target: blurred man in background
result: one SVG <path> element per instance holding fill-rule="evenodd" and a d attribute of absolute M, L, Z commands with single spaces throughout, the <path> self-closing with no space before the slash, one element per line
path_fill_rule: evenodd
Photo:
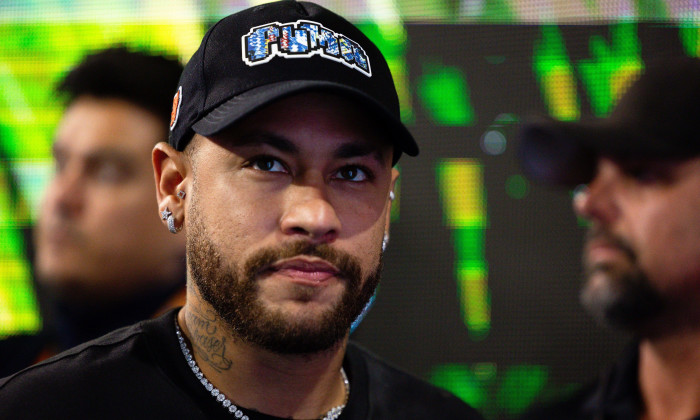
<path fill-rule="evenodd" d="M 683 57 L 651 68 L 631 86 L 609 118 L 591 123 L 536 122 L 524 125 L 522 132 L 521 156 L 525 171 L 535 179 L 569 187 L 587 183 L 573 198 L 576 214 L 590 222 L 583 255 L 585 280 L 580 298 L 584 307 L 602 323 L 632 334 L 634 341 L 621 360 L 596 382 L 564 401 L 533 411 L 528 419 L 624 419 L 673 420 L 700 419 L 700 131 L 697 122 L 700 111 L 700 59 Z"/>
<path fill-rule="evenodd" d="M 151 162 L 151 150 L 156 143 L 168 138 L 172 92 L 176 86 L 183 67 L 178 60 L 119 47 L 114 47 L 89 55 L 60 81 L 56 92 L 66 100 L 67 107 L 57 129 L 52 148 L 55 164 L 55 172 L 47 187 L 41 206 L 35 233 L 35 271 L 44 314 L 45 331 L 35 337 L 6 341 L 3 346 L 8 356 L 1 365 L 0 377 L 55 353 L 96 337 L 114 329 L 154 315 L 184 302 L 185 262 L 184 237 L 170 235 L 162 229 L 153 197 L 155 192 Z"/>

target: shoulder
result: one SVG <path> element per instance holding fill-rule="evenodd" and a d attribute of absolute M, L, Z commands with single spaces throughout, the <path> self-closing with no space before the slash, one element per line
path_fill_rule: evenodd
<path fill-rule="evenodd" d="M 115 331 L 97 339 L 88 342 L 68 350 L 39 363 L 24 369 L 6 378 L 0 380 L 0 392 L 4 394 L 11 391 L 22 392 L 35 392 L 46 391 L 47 387 L 64 385 L 68 383 L 88 380 L 96 374 L 99 366 L 99 374 L 103 375 L 112 366 L 121 364 L 129 358 L 124 357 L 133 350 L 142 331 L 139 323 Z"/>
<path fill-rule="evenodd" d="M 414 419 L 431 418 L 473 420 L 482 419 L 478 412 L 448 391 L 436 387 L 418 378 L 391 365 L 357 344 L 351 342 L 348 347 L 348 355 L 351 359 L 362 360 L 367 370 L 370 406 L 373 413 L 372 418 L 399 418 Z"/>
<path fill-rule="evenodd" d="M 118 330 L 69 350 L 0 380 L 0 418 L 81 418 L 99 413 L 101 418 L 115 418 L 147 399 L 153 399 L 153 388 L 166 395 L 171 392 L 149 345 L 145 330 L 160 322 L 156 320 L 141 322 Z M 106 407 L 111 415 L 104 416 Z M 157 394 L 156 400 L 161 399 Z"/>
<path fill-rule="evenodd" d="M 620 358 L 591 382 L 576 390 L 562 393 L 537 404 L 524 415 L 521 420 L 533 420 L 545 418 L 555 420 L 589 420 L 606 417 L 608 413 L 615 413 L 616 416 L 633 418 L 638 411 L 640 402 L 638 379 L 638 343 L 632 342 L 624 349 Z"/>
<path fill-rule="evenodd" d="M 38 334 L 10 336 L 0 340 L 0 372 L 0 378 L 10 375 L 32 364 L 37 362 L 50 346 L 51 341 L 46 333 L 42 331 Z"/>

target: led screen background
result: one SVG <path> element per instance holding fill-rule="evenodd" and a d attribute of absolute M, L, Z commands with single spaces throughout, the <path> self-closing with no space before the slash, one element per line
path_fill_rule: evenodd
<path fill-rule="evenodd" d="M 385 272 L 375 305 L 354 334 L 354 339 L 403 368 L 455 392 L 493 418 L 516 414 L 538 398 L 585 382 L 618 354 L 626 339 L 595 326 L 578 306 L 582 225 L 571 212 L 570 192 L 549 190 L 525 180 L 515 160 L 515 130 L 519 121 L 532 114 L 547 114 L 563 120 L 606 115 L 627 85 L 649 62 L 673 55 L 700 54 L 700 7 L 694 1 L 560 1 L 452 0 L 424 2 L 411 0 L 337 1 L 318 1 L 360 25 L 387 56 L 401 96 L 403 118 L 421 145 L 421 156 L 400 160 L 401 177 L 392 214 L 391 242 L 385 258 Z M 248 1 L 3 1 L 0 7 L 0 335 L 30 333 L 41 328 L 42 321 L 32 286 L 30 232 L 44 185 L 51 172 L 50 144 L 63 107 L 51 90 L 62 74 L 88 51 L 118 43 L 178 55 L 185 62 L 194 51 L 208 26 L 225 15 L 253 4 Z"/>

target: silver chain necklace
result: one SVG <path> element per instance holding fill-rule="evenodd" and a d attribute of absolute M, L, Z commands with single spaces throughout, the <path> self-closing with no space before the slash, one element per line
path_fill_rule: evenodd
<path fill-rule="evenodd" d="M 183 354 L 188 365 L 196 377 L 205 388 L 219 403 L 238 419 L 243 420 L 249 420 L 249 417 L 238 407 L 234 404 L 217 388 L 206 378 L 198 366 L 186 343 L 176 318 L 175 320 L 176 334 Z M 343 368 L 341 367 L 341 373 L 345 390 L 345 402 L 341 405 L 334 407 L 330 410 L 322 417 L 319 418 L 322 420 L 336 420 L 341 414 L 346 405 L 349 397 L 350 387 L 349 381 Z"/>

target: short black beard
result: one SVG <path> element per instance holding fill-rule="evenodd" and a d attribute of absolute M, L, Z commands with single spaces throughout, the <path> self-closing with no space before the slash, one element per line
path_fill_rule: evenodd
<path fill-rule="evenodd" d="M 666 303 L 664 298 L 656 288 L 652 285 L 647 276 L 638 265 L 636 254 L 631 246 L 624 240 L 600 229 L 592 229 L 588 235 L 589 240 L 594 237 L 603 237 L 624 252 L 629 259 L 631 268 L 626 270 L 609 264 L 600 264 L 593 266 L 589 266 L 584 262 L 585 269 L 584 273 L 585 283 L 580 296 L 581 303 L 584 307 L 593 317 L 604 325 L 638 335 L 647 335 L 651 334 L 655 324 L 663 315 L 666 309 Z M 591 278 L 598 275 L 606 276 L 604 287 L 593 288 L 590 284 Z"/>
<path fill-rule="evenodd" d="M 303 241 L 293 242 L 279 247 L 261 249 L 237 267 L 226 266 L 221 255 L 199 219 L 196 203 L 193 199 L 187 231 L 187 258 L 192 280 L 202 296 L 225 322 L 235 337 L 243 341 L 279 354 L 307 354 L 320 352 L 333 348 L 346 336 L 352 323 L 372 296 L 379 282 L 382 264 L 381 252 L 377 266 L 362 282 L 360 263 L 352 256 L 324 244 L 316 245 Z M 324 259 L 339 269 L 339 278 L 345 281 L 345 290 L 337 305 L 312 322 L 292 324 L 283 313 L 266 309 L 258 299 L 258 285 L 256 280 L 259 273 L 277 261 L 300 255 L 314 256 Z"/>

